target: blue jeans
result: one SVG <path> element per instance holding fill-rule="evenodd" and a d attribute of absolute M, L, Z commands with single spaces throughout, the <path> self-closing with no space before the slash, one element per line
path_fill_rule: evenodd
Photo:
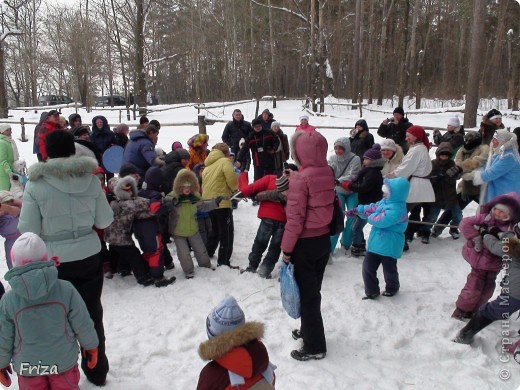
<path fill-rule="evenodd" d="M 337 193 L 338 197 L 340 201 L 342 210 L 350 210 L 354 208 L 358 205 L 358 193 L 353 193 L 347 194 Z M 341 245 L 342 245 L 348 248 L 352 243 L 352 225 L 354 221 L 354 218 L 347 218 L 343 232 L 341 234 Z M 333 253 L 337 245 L 339 238 L 339 234 L 330 237 L 331 249 L 331 253 Z"/>
<path fill-rule="evenodd" d="M 451 216 L 451 225 L 458 226 L 463 218 L 462 209 L 458 203 L 449 208 L 445 209 L 445 212 L 449 212 Z M 425 219 L 425 222 L 435 223 L 440 213 L 441 209 L 440 207 L 435 205 L 431 205 L 429 212 Z M 431 225 L 423 225 L 420 230 L 429 233 L 431 232 L 432 227 L 437 231 L 442 231 L 444 228 L 438 228 Z"/>
<path fill-rule="evenodd" d="M 358 216 L 356 216 L 352 225 L 352 244 L 359 247 L 363 245 L 364 238 L 363 229 L 366 225 L 368 223 L 367 219 L 361 218 Z"/>

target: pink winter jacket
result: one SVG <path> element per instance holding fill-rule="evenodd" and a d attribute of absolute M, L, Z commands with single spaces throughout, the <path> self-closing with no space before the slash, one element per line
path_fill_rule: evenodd
<path fill-rule="evenodd" d="M 473 238 L 479 236 L 479 231 L 473 226 L 475 225 L 479 226 L 486 225 L 490 228 L 496 226 L 503 231 L 507 231 L 509 228 L 509 223 L 495 220 L 490 214 L 481 213 L 475 216 L 464 218 L 461 222 L 459 227 L 462 234 L 467 240 L 462 249 L 462 254 L 465 260 L 475 269 L 491 271 L 499 271 L 502 266 L 502 258 L 493 254 L 482 244 L 482 249 L 479 253 L 475 249 L 475 245 Z"/>
<path fill-rule="evenodd" d="M 318 131 L 297 131 L 291 139 L 291 147 L 293 160 L 300 168 L 299 172 L 290 178 L 286 209 L 287 221 L 281 245 L 283 252 L 288 253 L 292 252 L 299 238 L 317 237 L 329 233 L 329 225 L 332 218 L 334 196 L 334 178 L 332 170 L 327 163 L 326 157 L 328 145 L 326 139 Z"/>
<path fill-rule="evenodd" d="M 298 125 L 295 130 L 295 132 L 298 131 L 307 131 L 307 132 L 311 131 L 315 131 L 316 129 L 316 127 L 309 124 L 305 125 L 307 126 Z"/>

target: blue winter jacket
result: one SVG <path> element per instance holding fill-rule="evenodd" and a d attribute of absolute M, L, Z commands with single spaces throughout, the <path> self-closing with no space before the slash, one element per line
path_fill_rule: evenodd
<path fill-rule="evenodd" d="M 84 349 L 92 349 L 98 347 L 98 338 L 92 321 L 82 298 L 70 282 L 58 279 L 58 271 L 53 261 L 39 261 L 16 267 L 6 273 L 5 278 L 13 289 L 6 293 L 0 302 L 0 367 L 7 367 L 12 359 L 14 370 L 19 374 L 27 376 L 49 373 L 62 373 L 72 368 L 77 362 L 79 350 L 78 341 Z"/>
<path fill-rule="evenodd" d="M 149 167 L 156 165 L 155 162 L 156 157 L 155 146 L 150 138 L 146 134 L 144 131 L 134 131 L 130 133 L 130 139 L 124 150 L 123 157 L 123 163 L 130 163 L 135 166 L 139 174 L 143 177 Z"/>
<path fill-rule="evenodd" d="M 397 259 L 401 257 L 403 250 L 405 238 L 404 233 L 407 227 L 408 219 L 406 205 L 406 201 L 410 187 L 409 181 L 401 177 L 391 179 L 385 179 L 384 183 L 389 187 L 390 191 L 389 197 L 378 202 L 367 205 L 360 205 L 356 208 L 359 216 L 368 220 L 372 227 L 367 245 L 367 250 L 376 254 L 387 256 Z"/>
<path fill-rule="evenodd" d="M 520 192 L 520 162 L 515 157 L 513 150 L 507 148 L 503 153 L 499 153 L 493 156 L 490 166 L 482 172 L 481 176 L 484 181 L 488 183 L 485 199 L 485 203 L 487 203 L 497 196 L 511 192 Z"/>
<path fill-rule="evenodd" d="M 90 139 L 94 146 L 97 152 L 101 155 L 111 146 L 116 144 L 116 140 L 115 133 L 111 131 L 110 127 L 107 120 L 104 116 L 95 116 L 92 120 L 92 133 Z M 103 121 L 103 125 L 102 129 L 97 128 L 96 124 L 95 124 L 98 119 L 100 119 Z"/>

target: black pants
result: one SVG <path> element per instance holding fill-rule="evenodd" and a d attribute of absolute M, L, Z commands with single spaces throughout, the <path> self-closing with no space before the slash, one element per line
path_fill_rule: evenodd
<path fill-rule="evenodd" d="M 458 202 L 461 209 L 462 210 L 473 201 L 474 201 L 478 204 L 480 200 L 478 196 L 471 196 L 465 199 L 462 199 L 462 196 L 460 192 L 457 196 Z M 449 224 L 452 220 L 452 215 L 451 210 L 445 210 L 441 215 L 437 221 L 438 224 Z M 445 229 L 441 227 L 437 227 L 436 229 L 438 229 L 439 233 L 443 230 Z"/>
<path fill-rule="evenodd" d="M 321 314 L 321 287 L 325 269 L 330 255 L 330 239 L 328 234 L 316 237 L 302 238 L 298 240 L 291 256 L 291 260 L 294 264 L 295 277 L 300 290 L 301 308 L 301 331 L 303 338 L 304 349 L 309 353 L 315 354 L 327 351 L 323 322 Z"/>
<path fill-rule="evenodd" d="M 255 270 L 257 269 L 260 264 L 264 252 L 268 247 L 268 251 L 261 266 L 261 274 L 266 275 L 271 273 L 278 261 L 281 250 L 280 246 L 284 230 L 285 224 L 286 223 L 267 218 L 262 219 L 255 238 L 251 252 L 249 255 L 249 266 Z"/>
<path fill-rule="evenodd" d="M 208 235 L 207 244 L 207 252 L 211 258 L 214 254 L 218 246 L 219 248 L 217 262 L 218 265 L 230 265 L 230 259 L 233 251 L 234 233 L 234 228 L 233 217 L 231 208 L 223 208 L 210 211 L 209 213 L 212 225 L 212 232 Z"/>
<path fill-rule="evenodd" d="M 365 293 L 367 296 L 380 293 L 379 282 L 377 276 L 377 271 L 380 265 L 382 265 L 385 282 L 385 291 L 395 293 L 400 289 L 399 277 L 397 269 L 397 259 L 387 256 L 379 255 L 369 251 L 365 255 L 362 268 L 362 274 L 364 283 Z"/>
<path fill-rule="evenodd" d="M 421 210 L 423 210 L 423 220 L 428 215 L 430 207 L 430 203 L 406 203 L 407 211 L 410 212 L 409 217 L 409 221 L 421 221 Z M 413 240 L 414 234 L 419 230 L 422 225 L 408 222 L 407 228 L 405 232 L 405 236 L 407 240 Z"/>
<path fill-rule="evenodd" d="M 111 245 L 111 251 L 112 249 L 120 262 L 124 261 L 129 265 L 134 275 L 138 282 L 147 276 L 149 272 L 149 268 L 147 263 L 141 254 L 138 248 L 134 245 L 129 245 L 121 246 Z"/>
<path fill-rule="evenodd" d="M 255 164 L 254 169 L 254 181 L 256 181 L 266 175 L 275 173 L 275 169 L 273 165 L 273 167 L 257 166 Z"/>
<path fill-rule="evenodd" d="M 101 296 L 103 285 L 103 273 L 102 262 L 98 254 L 80 260 L 69 262 L 61 263 L 58 268 L 58 275 L 60 279 L 71 282 L 83 299 L 91 318 L 94 323 L 95 330 L 99 339 L 98 352 L 98 364 L 92 369 L 88 369 L 86 360 L 82 355 L 81 360 L 81 367 L 87 378 L 91 383 L 100 386 L 105 383 L 107 374 L 109 370 L 109 365 L 105 350 L 105 339 L 103 321 L 103 308 L 101 302 Z"/>

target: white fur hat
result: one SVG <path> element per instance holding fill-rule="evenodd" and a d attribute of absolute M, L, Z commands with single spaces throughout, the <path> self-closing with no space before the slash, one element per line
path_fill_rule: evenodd
<path fill-rule="evenodd" d="M 456 127 L 460 127 L 460 121 L 458 117 L 456 116 L 448 119 L 447 125 L 450 125 Z"/>
<path fill-rule="evenodd" d="M 48 253 L 47 248 L 43 240 L 35 234 L 30 232 L 25 232 L 15 242 L 11 250 L 11 255 L 12 263 L 14 267 L 22 266 L 28 263 L 38 261 L 48 261 Z"/>
<path fill-rule="evenodd" d="M 2 133 L 9 129 L 11 129 L 11 125 L 9 124 L 0 124 L 0 133 Z"/>
<path fill-rule="evenodd" d="M 300 116 L 299 119 L 300 120 L 307 120 L 307 121 L 309 120 L 309 116 L 305 114 L 304 114 Z"/>
<path fill-rule="evenodd" d="M 391 139 L 381 139 L 379 143 L 381 147 L 381 150 L 391 150 L 395 152 L 397 151 L 397 146 L 395 142 Z"/>

